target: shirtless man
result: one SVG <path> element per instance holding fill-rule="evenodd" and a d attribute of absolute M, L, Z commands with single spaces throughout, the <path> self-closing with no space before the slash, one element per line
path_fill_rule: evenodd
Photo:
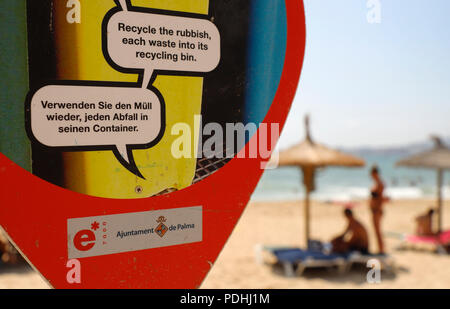
<path fill-rule="evenodd" d="M 345 216 L 348 221 L 348 226 L 345 232 L 331 241 L 333 248 L 333 253 L 345 253 L 353 251 L 358 251 L 364 254 L 368 254 L 368 250 L 369 246 L 368 241 L 368 234 L 366 230 L 362 224 L 354 218 L 353 213 L 349 208 L 344 211 Z"/>

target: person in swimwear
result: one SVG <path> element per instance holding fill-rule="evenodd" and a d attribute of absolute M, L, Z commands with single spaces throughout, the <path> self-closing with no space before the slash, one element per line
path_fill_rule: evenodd
<path fill-rule="evenodd" d="M 357 220 L 354 217 L 352 210 L 348 209 L 345 209 L 344 214 L 348 222 L 348 226 L 343 234 L 335 238 L 331 241 L 332 247 L 332 252 L 337 253 L 346 253 L 356 251 L 360 252 L 363 254 L 369 254 L 368 248 L 369 248 L 368 234 L 364 226 Z"/>
<path fill-rule="evenodd" d="M 417 228 L 416 226 L 416 231 L 417 235 L 422 236 L 432 236 L 434 235 L 433 228 L 433 218 L 434 212 L 435 212 L 433 208 L 430 208 L 427 212 L 426 214 L 421 215 L 416 218 Z"/>
<path fill-rule="evenodd" d="M 374 184 L 371 189 L 371 195 L 369 204 L 372 215 L 373 226 L 374 226 L 378 246 L 378 250 L 380 254 L 384 254 L 385 250 L 383 237 L 381 229 L 381 221 L 383 214 L 383 204 L 385 199 L 383 193 L 384 195 L 384 185 L 381 179 L 378 167 L 374 165 L 371 170 L 371 177 L 374 182 Z"/>

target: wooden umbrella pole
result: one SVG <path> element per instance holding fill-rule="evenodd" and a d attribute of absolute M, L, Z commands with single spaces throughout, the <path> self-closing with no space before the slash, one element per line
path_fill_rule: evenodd
<path fill-rule="evenodd" d="M 438 208 L 437 213 L 438 211 L 438 233 L 441 233 L 442 231 L 442 209 L 443 203 L 442 198 L 442 194 L 443 174 L 443 170 L 441 169 L 438 170 L 437 183 L 437 191 L 438 197 L 437 195 Z"/>
<path fill-rule="evenodd" d="M 305 243 L 308 248 L 308 245 L 310 237 L 310 191 L 308 188 L 304 188 L 306 189 L 305 196 L 304 214 L 305 216 Z"/>
<path fill-rule="evenodd" d="M 305 203 L 304 207 L 305 225 L 305 235 L 306 245 L 307 247 L 310 239 L 310 193 L 314 191 L 315 186 L 314 185 L 314 177 L 315 171 L 314 167 L 308 166 L 310 167 L 304 167 L 302 168 L 303 174 L 303 184 L 305 188 Z"/>

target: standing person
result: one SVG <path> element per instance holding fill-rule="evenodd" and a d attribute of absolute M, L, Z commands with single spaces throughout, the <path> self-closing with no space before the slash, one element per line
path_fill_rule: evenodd
<path fill-rule="evenodd" d="M 378 250 L 380 254 L 384 254 L 384 244 L 383 237 L 381 229 L 381 221 L 383 213 L 384 191 L 384 185 L 381 179 L 379 174 L 379 170 L 377 166 L 373 166 L 371 170 L 371 178 L 373 179 L 374 183 L 371 189 L 370 207 L 372 214 L 372 218 L 375 231 L 377 239 L 378 246 Z"/>

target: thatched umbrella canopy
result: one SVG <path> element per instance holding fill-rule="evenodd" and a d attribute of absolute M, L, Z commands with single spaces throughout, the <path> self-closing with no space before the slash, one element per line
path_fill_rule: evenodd
<path fill-rule="evenodd" d="M 332 166 L 355 167 L 360 167 L 365 166 L 365 161 L 354 156 L 335 150 L 329 148 L 313 141 L 310 132 L 309 116 L 305 116 L 305 121 L 306 137 L 304 141 L 286 150 L 279 153 L 279 158 L 278 162 L 279 166 L 295 166 L 301 168 L 303 175 L 303 183 L 306 192 L 305 197 L 305 231 L 306 243 L 308 243 L 310 236 L 310 193 L 315 190 L 315 172 L 317 168 Z"/>
<path fill-rule="evenodd" d="M 435 144 L 433 149 L 417 154 L 411 156 L 400 161 L 395 164 L 398 166 L 402 166 L 416 168 L 422 168 L 437 169 L 437 183 L 438 225 L 438 232 L 440 233 L 442 230 L 442 194 L 443 174 L 444 170 L 450 170 L 450 150 L 443 143 L 440 138 L 436 137 L 432 137 Z"/>

